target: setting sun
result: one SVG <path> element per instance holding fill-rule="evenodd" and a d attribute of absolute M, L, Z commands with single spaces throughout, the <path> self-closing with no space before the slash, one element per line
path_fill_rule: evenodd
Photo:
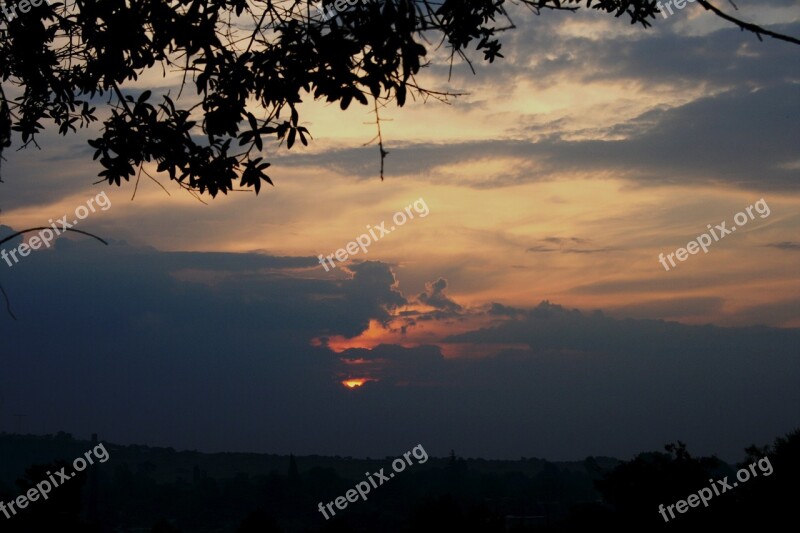
<path fill-rule="evenodd" d="M 351 379 L 343 381 L 342 380 L 342 384 L 348 388 L 352 389 L 360 387 L 364 385 L 370 379 L 359 378 L 361 379 Z"/>

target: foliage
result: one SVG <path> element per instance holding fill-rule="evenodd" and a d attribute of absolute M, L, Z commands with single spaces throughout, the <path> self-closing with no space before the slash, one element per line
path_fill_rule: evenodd
<path fill-rule="evenodd" d="M 63 136 L 100 120 L 100 136 L 89 142 L 102 168 L 101 179 L 115 185 L 150 172 L 144 163 L 154 163 L 157 171 L 196 193 L 225 194 L 238 186 L 258 193 L 263 182 L 272 184 L 262 153 L 267 139 L 291 149 L 298 141 L 306 146 L 311 136 L 301 123 L 299 109 L 304 95 L 338 104 L 344 111 L 354 102 L 378 108 L 391 100 L 402 107 L 410 97 L 446 99 L 449 95 L 420 87 L 415 78 L 437 48 L 446 47 L 452 60 L 457 57 L 469 62 L 468 52 L 481 52 L 486 62 L 502 57 L 500 33 L 513 27 L 504 0 L 364 0 L 327 22 L 315 16 L 317 3 L 310 0 L 80 0 L 41 5 L 9 22 L 0 31 L 0 149 L 11 146 L 14 131 L 28 147 L 51 121 Z M 583 6 L 646 26 L 657 13 L 655 0 L 517 0 L 537 13 L 543 10 L 573 11 Z M 158 71 L 182 73 L 180 93 L 129 90 L 124 87 Z M 381 163 L 386 155 L 379 132 Z"/>

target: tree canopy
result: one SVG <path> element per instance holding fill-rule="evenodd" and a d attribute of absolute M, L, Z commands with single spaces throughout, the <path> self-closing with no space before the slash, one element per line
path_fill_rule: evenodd
<path fill-rule="evenodd" d="M 102 168 L 98 176 L 115 186 L 153 171 L 146 163 L 155 163 L 155 174 L 167 176 L 195 194 L 225 194 L 237 187 L 259 192 L 263 182 L 272 183 L 263 153 L 266 142 L 291 149 L 298 141 L 306 146 L 312 135 L 300 122 L 300 106 L 304 96 L 331 102 L 346 110 L 353 102 L 379 109 L 391 101 L 402 108 L 409 97 L 446 99 L 453 94 L 440 93 L 419 85 L 415 77 L 429 62 L 433 51 L 445 48 L 451 60 L 470 62 L 476 53 L 490 63 L 502 57 L 501 33 L 514 28 L 505 0 L 322 0 L 79 0 L 40 4 L 0 26 L 0 150 L 12 145 L 13 136 L 19 136 L 23 146 L 36 145 L 38 133 L 52 125 L 65 135 L 98 122 L 100 136 L 89 141 Z M 657 0 L 516 0 L 534 12 L 592 9 L 648 28 L 659 13 Z M 125 86 L 153 69 L 182 72 L 183 80 L 177 94 L 133 91 Z M 741 21 L 703 0 L 698 4 L 747 31 L 796 43 L 800 41 Z M 380 119 L 376 117 L 381 166 L 386 155 L 380 131 Z M 332 5 L 338 15 L 326 20 L 319 8 L 330 10 Z"/>

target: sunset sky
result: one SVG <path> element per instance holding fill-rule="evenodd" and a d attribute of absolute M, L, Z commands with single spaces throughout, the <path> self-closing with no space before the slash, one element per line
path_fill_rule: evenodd
<path fill-rule="evenodd" d="M 299 110 L 314 139 L 308 147 L 264 146 L 275 186 L 200 202 L 164 178 L 162 187 L 143 178 L 132 202 L 133 183 L 118 188 L 99 183 L 86 131 L 65 138 L 48 129 L 34 149 L 5 151 L 0 188 L 0 236 L 58 218 L 105 190 L 113 207 L 92 214 L 76 227 L 108 239 L 109 247 L 79 236 L 58 238 L 53 249 L 36 251 L 12 267 L 0 261 L 0 277 L 18 321 L 0 315 L 0 431 L 98 433 L 109 441 L 205 450 L 385 456 L 422 442 L 433 456 L 455 450 L 464 457 L 578 459 L 591 455 L 629 456 L 680 439 L 694 451 L 738 460 L 745 445 L 765 443 L 800 426 L 800 47 L 743 33 L 693 4 L 646 29 L 597 12 L 535 14 L 512 9 L 518 28 L 503 36 L 505 58 L 490 65 L 476 57 L 474 73 L 457 63 L 450 78 L 443 50 L 418 79 L 427 88 L 464 94 L 445 103 L 430 99 L 381 109 L 387 179 L 379 180 L 380 164 L 371 109 L 353 104 L 347 111 L 307 97 Z M 316 257 L 335 253 L 367 230 L 422 199 L 429 209 L 328 273 Z M 761 200 L 770 210 L 667 272 L 658 261 L 705 232 Z M 741 1 L 738 16 L 794 36 L 800 35 L 800 8 L 795 0 Z M 177 73 L 162 79 L 159 69 L 127 87 L 131 92 L 177 87 Z"/>

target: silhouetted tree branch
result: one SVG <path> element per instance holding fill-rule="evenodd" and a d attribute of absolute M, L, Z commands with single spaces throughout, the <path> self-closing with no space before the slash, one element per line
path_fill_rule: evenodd
<path fill-rule="evenodd" d="M 70 0 L 52 5 L 43 4 L 0 27 L 0 148 L 11 146 L 12 131 L 19 135 L 24 147 L 35 142 L 48 120 L 64 135 L 99 121 L 93 99 L 108 98 L 98 137 L 89 141 L 102 168 L 98 175 L 110 184 L 121 185 L 150 164 L 152 173 L 167 176 L 192 192 L 214 196 L 234 190 L 259 190 L 264 182 L 272 184 L 264 154 L 267 142 L 290 149 L 299 141 L 306 146 L 311 135 L 301 122 L 299 108 L 305 95 L 347 108 L 354 102 L 384 106 L 391 101 L 402 107 L 409 97 L 446 99 L 455 94 L 438 93 L 418 84 L 415 77 L 428 64 L 431 51 L 446 48 L 451 64 L 457 56 L 471 66 L 470 52 L 482 53 L 486 62 L 502 58 L 500 34 L 515 27 L 506 10 L 506 0 L 362 0 L 329 20 L 320 17 L 312 0 Z M 515 0 L 538 14 L 545 10 L 573 12 L 583 6 L 649 27 L 657 15 L 656 0 Z M 177 101 L 187 86 L 196 89 L 187 106 L 181 108 L 170 95 L 126 90 L 124 85 L 157 68 L 183 74 Z M 748 31 L 795 43 L 799 41 L 732 18 L 703 0 L 698 0 L 705 8 Z M 386 154 L 378 132 L 381 166 Z M 324 8 L 334 4 L 336 0 L 323 0 Z"/>
<path fill-rule="evenodd" d="M 0 245 L 1 245 L 17 237 L 26 233 L 48 229 L 52 229 L 49 227 L 36 227 L 19 231 L 0 239 Z M 1 284 L 0 286 L 0 292 L 4 298 L 6 305 L 7 311 L 12 318 L 12 319 L 17 320 L 17 318 L 12 311 L 10 301 Z M 70 231 L 82 234 L 96 239 L 106 245 L 109 244 L 105 240 L 91 233 L 72 228 L 66 228 L 62 231 Z"/>
<path fill-rule="evenodd" d="M 742 21 L 724 12 L 706 0 L 697 0 L 697 3 L 714 14 L 728 21 L 733 23 L 739 27 L 744 31 L 753 32 L 760 41 L 763 35 L 776 39 L 800 45 L 800 39 L 771 31 L 755 24 Z M 737 6 L 731 2 L 734 8 L 738 10 Z"/>

